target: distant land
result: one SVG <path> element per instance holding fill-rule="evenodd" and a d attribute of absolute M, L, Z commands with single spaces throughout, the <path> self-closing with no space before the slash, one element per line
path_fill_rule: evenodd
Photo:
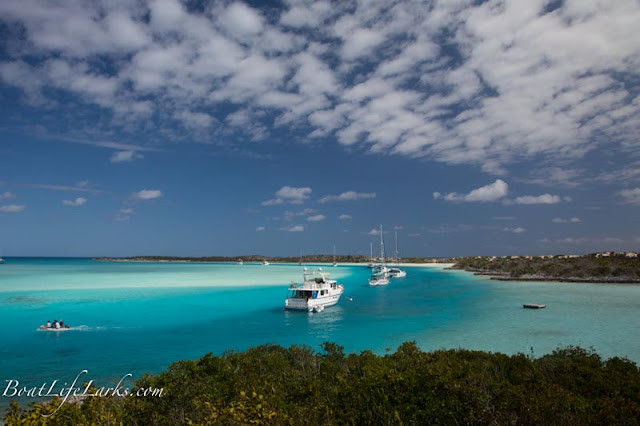
<path fill-rule="evenodd" d="M 601 252 L 585 255 L 512 256 L 482 256 L 443 258 L 403 258 L 398 261 L 407 264 L 452 263 L 451 269 L 458 269 L 472 272 L 478 275 L 489 275 L 493 280 L 516 281 L 549 281 L 599 283 L 640 283 L 640 254 L 635 252 Z M 236 262 L 240 259 L 244 262 L 260 262 L 266 260 L 272 263 L 333 263 L 334 255 L 318 254 L 299 257 L 269 257 L 258 255 L 191 257 L 157 256 L 139 256 L 118 258 L 110 257 L 98 257 L 93 260 L 106 261 L 139 262 Z M 371 261 L 370 257 L 353 255 L 335 255 L 336 263 L 357 263 L 367 264 Z"/>
<path fill-rule="evenodd" d="M 618 253 L 614 252 L 603 252 L 586 255 L 522 256 L 491 257 L 485 256 L 469 257 L 456 259 L 453 269 L 460 269 L 473 272 L 479 275 L 489 275 L 493 280 L 516 281 L 549 281 L 599 283 L 640 283 L 640 254 L 633 252 Z"/>

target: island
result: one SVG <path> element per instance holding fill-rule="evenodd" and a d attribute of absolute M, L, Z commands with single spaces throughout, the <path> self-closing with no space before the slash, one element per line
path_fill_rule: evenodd
<path fill-rule="evenodd" d="M 640 283 L 640 254 L 633 252 L 618 253 L 614 252 L 601 252 L 585 255 L 516 256 L 497 257 L 493 256 L 482 256 L 459 258 L 452 261 L 454 265 L 450 268 L 464 270 L 480 275 L 489 275 L 493 280 L 514 281 L 549 281 L 595 283 Z"/>
<path fill-rule="evenodd" d="M 547 281 L 597 283 L 640 283 L 640 252 L 613 252 L 609 251 L 583 255 L 501 256 L 480 256 L 437 258 L 422 258 L 418 257 L 404 258 L 397 260 L 403 264 L 452 264 L 451 269 L 465 270 L 478 275 L 488 275 L 492 280 L 515 281 Z M 317 264 L 329 264 L 335 261 L 339 264 L 359 264 L 366 265 L 372 262 L 380 262 L 379 258 L 372 259 L 367 256 L 356 255 L 315 254 L 298 257 L 278 257 L 258 255 L 188 257 L 166 256 L 96 257 L 96 261 L 143 262 L 191 262 L 234 263 L 239 261 L 259 263 L 265 260 L 271 263 Z M 388 262 L 396 262 L 387 258 Z"/>

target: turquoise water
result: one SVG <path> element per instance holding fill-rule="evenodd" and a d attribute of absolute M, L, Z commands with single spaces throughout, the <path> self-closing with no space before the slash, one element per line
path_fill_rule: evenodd
<path fill-rule="evenodd" d="M 447 271 L 440 268 L 407 267 L 408 276 L 385 287 L 368 287 L 369 270 L 363 266 L 324 267 L 347 288 L 339 304 L 318 314 L 284 311 L 283 306 L 289 282 L 301 280 L 301 266 L 289 265 L 142 263 L 97 262 L 85 259 L 10 259 L 0 267 L 0 321 L 4 324 L 0 352 L 0 380 L 16 380 L 31 387 L 55 380 L 71 380 L 83 369 L 89 370 L 88 377 L 105 386 L 115 384 L 124 374 L 131 373 L 135 379 L 145 372 L 160 372 L 179 359 L 194 359 L 208 352 L 220 354 L 229 349 L 240 350 L 266 343 L 307 345 L 317 349 L 327 340 L 344 346 L 346 351 L 357 352 L 367 349 L 382 354 L 407 340 L 415 340 L 422 349 L 463 348 L 509 353 L 532 352 L 538 357 L 560 346 L 573 345 L 592 347 L 604 357 L 624 356 L 640 364 L 640 325 L 636 319 L 640 306 L 640 285 L 496 282 L 459 271 Z M 61 333 L 37 331 L 38 325 L 61 318 L 75 329 Z M 546 310 L 522 310 L 522 303 L 545 303 Z M 9 404 L 0 391 L 0 405 Z"/>

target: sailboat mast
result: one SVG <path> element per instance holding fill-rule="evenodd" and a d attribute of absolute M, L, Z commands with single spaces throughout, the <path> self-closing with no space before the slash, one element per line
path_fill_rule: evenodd
<path fill-rule="evenodd" d="M 386 264 L 385 260 L 384 247 L 383 236 L 382 225 L 380 225 L 380 241 L 381 247 L 380 245 L 381 255 L 381 262 L 384 266 Z"/>

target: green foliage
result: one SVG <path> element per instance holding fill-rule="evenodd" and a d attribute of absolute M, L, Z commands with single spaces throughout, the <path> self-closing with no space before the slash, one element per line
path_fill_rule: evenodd
<path fill-rule="evenodd" d="M 400 346 L 395 353 L 379 356 L 367 351 L 357 354 L 345 354 L 341 346 L 326 342 L 320 354 L 307 347 L 265 345 L 239 353 L 229 352 L 219 356 L 206 355 L 198 360 L 177 362 L 166 371 L 156 376 L 146 375 L 138 381 L 137 387 L 164 388 L 164 397 L 87 398 L 82 404 L 67 404 L 49 418 L 41 416 L 55 410 L 57 402 L 34 404 L 24 410 L 13 402 L 4 421 L 8 424 L 54 425 L 67 424 L 145 425 L 200 424 L 244 425 L 251 424 L 279 425 L 380 424 L 622 424 L 637 425 L 640 421 L 640 369 L 632 362 L 618 357 L 604 361 L 595 353 L 579 348 L 564 348 L 537 359 L 520 354 L 512 356 L 465 350 L 422 352 L 413 341 Z"/>
<path fill-rule="evenodd" d="M 614 254 L 604 257 L 599 257 L 595 255 L 589 255 L 577 257 L 555 256 L 536 257 L 530 256 L 484 257 L 471 257 L 455 259 L 454 268 L 467 270 L 497 276 L 503 276 L 520 279 L 542 280 L 547 279 L 556 280 L 605 282 L 640 282 L 640 258 L 627 257 L 622 254 Z"/>

